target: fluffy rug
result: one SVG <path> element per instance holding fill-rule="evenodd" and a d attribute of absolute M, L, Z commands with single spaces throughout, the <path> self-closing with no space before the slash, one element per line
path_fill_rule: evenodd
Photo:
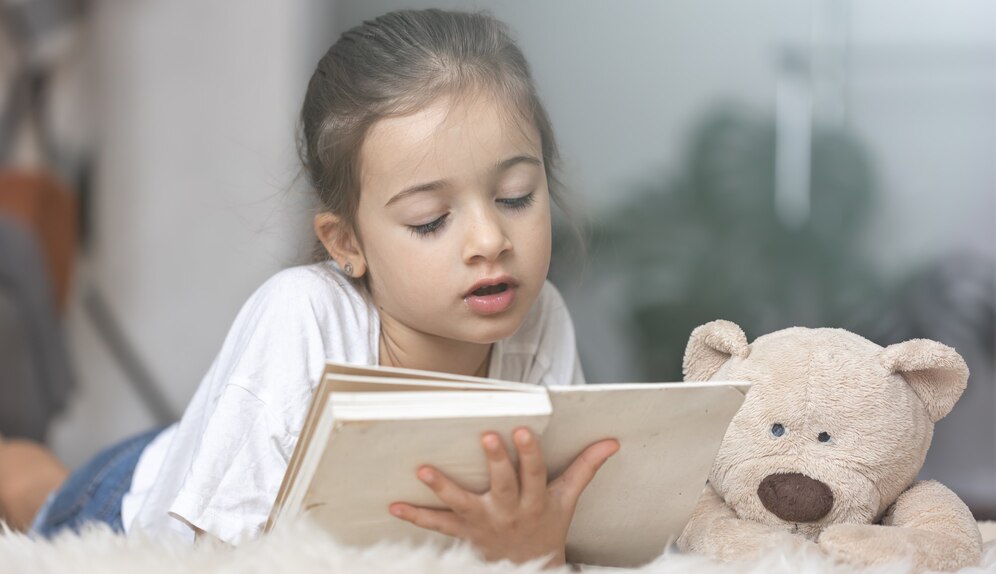
<path fill-rule="evenodd" d="M 94 528 L 78 536 L 67 535 L 47 543 L 9 532 L 0 535 L 0 571 L 7 573 L 63 573 L 72 572 L 130 574 L 189 573 L 193 574 L 222 573 L 272 574 L 276 572 L 313 573 L 396 573 L 429 572 L 442 574 L 507 573 L 523 574 L 541 572 L 539 562 L 516 566 L 509 563 L 483 563 L 464 545 L 442 551 L 426 547 L 416 548 L 394 544 L 360 550 L 342 547 L 329 537 L 304 523 L 236 548 L 205 544 L 191 546 L 152 540 L 138 536 L 117 536 L 103 528 Z M 632 571 L 644 574 L 668 574 L 690 572 L 709 574 L 731 573 L 840 574 L 855 571 L 822 555 L 780 552 L 776 549 L 759 561 L 721 564 L 700 557 L 666 553 L 652 563 Z M 985 572 L 996 573 L 996 543 L 990 542 L 979 568 L 966 568 L 961 574 Z M 866 570 L 880 574 L 907 573 L 908 567 L 902 563 Z M 982 527 L 985 539 L 996 539 L 996 523 L 983 523 Z M 605 572 L 617 570 L 587 567 L 584 571 Z"/>

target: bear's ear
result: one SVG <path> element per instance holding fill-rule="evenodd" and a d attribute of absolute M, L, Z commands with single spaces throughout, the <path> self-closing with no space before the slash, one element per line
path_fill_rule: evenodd
<path fill-rule="evenodd" d="M 966 387 L 969 374 L 969 370 L 963 358 L 952 348 L 935 341 L 923 339 L 915 339 L 885 347 L 880 356 L 881 364 L 891 372 L 899 374 L 903 377 L 922 401 L 932 421 L 936 422 L 948 414 Z"/>
<path fill-rule="evenodd" d="M 734 356 L 745 358 L 749 355 L 750 350 L 744 331 L 737 325 L 729 321 L 717 320 L 700 326 L 693 330 L 686 348 L 683 361 L 683 369 L 684 379 L 690 381 L 704 381 L 710 379 L 728 359 Z"/>

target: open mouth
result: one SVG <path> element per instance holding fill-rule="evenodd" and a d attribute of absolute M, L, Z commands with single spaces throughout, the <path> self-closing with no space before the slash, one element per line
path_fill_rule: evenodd
<path fill-rule="evenodd" d="M 485 296 L 503 292 L 508 289 L 508 283 L 499 283 L 497 284 L 484 286 L 473 291 L 472 290 L 472 295 L 477 296 Z"/>
<path fill-rule="evenodd" d="M 477 288 L 470 291 L 464 297 L 464 302 L 472 312 L 484 316 L 499 314 L 511 308 L 516 297 L 518 285 L 514 279 L 508 276 L 497 276 L 482 280 Z M 481 284 L 488 281 L 494 281 L 489 284 Z"/>

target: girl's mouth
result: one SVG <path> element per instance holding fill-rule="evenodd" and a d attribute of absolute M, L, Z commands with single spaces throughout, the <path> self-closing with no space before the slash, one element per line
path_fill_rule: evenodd
<path fill-rule="evenodd" d="M 501 282 L 496 284 L 483 286 L 470 292 L 464 299 L 471 311 L 479 315 L 491 315 L 500 313 L 510 308 L 515 298 L 517 287 L 511 283 Z"/>

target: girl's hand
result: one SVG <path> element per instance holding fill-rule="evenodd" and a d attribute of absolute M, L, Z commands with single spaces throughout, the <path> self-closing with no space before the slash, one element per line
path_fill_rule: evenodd
<path fill-rule="evenodd" d="M 587 447 L 559 477 L 547 483 L 546 469 L 537 439 L 528 428 L 520 427 L 512 433 L 519 456 L 519 473 L 515 469 L 499 435 L 493 432 L 484 433 L 482 441 L 490 469 L 491 489 L 480 495 L 463 489 L 436 469 L 429 466 L 420 467 L 417 474 L 451 510 L 440 510 L 418 507 L 403 503 L 395 503 L 390 506 L 391 513 L 418 526 L 468 541 L 488 560 L 508 559 L 515 563 L 550 555 L 547 567 L 564 566 L 566 537 L 578 499 L 601 465 L 620 448 L 616 439 L 602 440 Z"/>

